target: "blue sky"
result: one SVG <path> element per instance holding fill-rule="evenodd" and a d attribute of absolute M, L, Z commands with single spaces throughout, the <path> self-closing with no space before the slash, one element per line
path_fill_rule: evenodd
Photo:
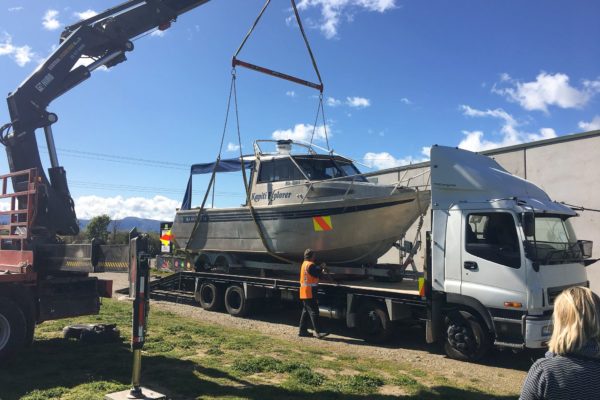
<path fill-rule="evenodd" d="M 600 128 L 600 24 L 600 3 L 596 1 L 515 1 L 298 0 L 300 11 L 325 84 L 325 109 L 330 142 L 336 151 L 379 169 L 427 159 L 427 148 L 435 143 L 462 147 L 476 151 Z M 60 164 L 66 168 L 79 217 L 85 218 L 105 212 L 116 218 L 128 215 L 168 219 L 181 201 L 191 163 L 212 161 L 218 153 L 231 74 L 230 59 L 263 4 L 262 0 L 213 0 L 183 16 L 163 35 L 151 34 L 136 41 L 127 61 L 107 71 L 96 71 L 91 78 L 50 105 L 49 110 L 59 115 L 59 122 L 53 126 Z M 6 94 L 15 89 L 54 48 L 64 26 L 117 4 L 109 1 L 61 1 L 4 0 L 0 9 L 0 92 Z M 243 149 L 250 151 L 253 140 L 287 136 L 302 138 L 312 131 L 317 105 L 316 91 L 239 68 L 237 75 Z M 273 0 L 260 25 L 240 55 L 241 59 L 312 80 L 316 79 L 296 26 L 288 20 L 292 14 L 287 0 Z M 239 178 L 227 177 L 217 183 L 217 204 L 230 205 L 242 202 Z M 227 151 L 228 144 L 237 142 L 235 130 L 228 130 L 223 157 L 235 156 L 238 151 Z M 9 121 L 7 107 L 0 107 L 1 123 Z M 6 159 L 0 159 L 0 171 L 8 171 Z M 204 181 L 194 181 L 199 191 Z"/>

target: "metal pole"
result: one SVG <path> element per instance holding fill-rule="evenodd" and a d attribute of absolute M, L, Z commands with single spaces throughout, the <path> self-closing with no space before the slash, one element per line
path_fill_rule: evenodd
<path fill-rule="evenodd" d="M 48 151 L 51 164 L 51 168 L 52 166 L 54 168 L 59 166 L 53 135 L 52 129 L 50 125 L 44 127 L 44 131 L 47 144 Z"/>
<path fill-rule="evenodd" d="M 141 399 L 145 398 L 140 384 L 141 378 L 141 351 L 145 343 L 146 333 L 147 315 L 149 307 L 149 297 L 148 293 L 149 275 L 148 255 L 144 253 L 137 253 L 137 268 L 135 276 L 135 296 L 133 304 L 132 344 L 133 356 L 132 381 L 132 386 L 128 398 L 133 399 Z M 139 236 L 136 240 L 140 240 Z"/>
<path fill-rule="evenodd" d="M 142 357 L 141 353 L 141 349 L 137 349 L 133 351 L 133 362 L 132 383 L 132 387 L 130 391 L 130 395 L 127 397 L 134 399 L 143 399 L 144 397 L 141 388 L 141 361 Z"/>

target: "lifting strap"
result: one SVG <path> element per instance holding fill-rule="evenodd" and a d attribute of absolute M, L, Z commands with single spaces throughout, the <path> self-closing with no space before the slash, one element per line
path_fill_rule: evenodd
<path fill-rule="evenodd" d="M 235 111 L 238 142 L 240 153 L 240 159 L 241 163 L 243 180 L 246 194 L 246 203 L 249 209 L 261 241 L 268 254 L 272 257 L 293 265 L 294 261 L 278 255 L 271 250 L 268 244 L 261 226 L 257 219 L 256 212 L 252 204 L 250 186 L 246 174 L 241 144 L 241 133 L 239 121 L 239 116 L 237 99 L 236 80 L 235 67 L 232 73 L 232 82 L 234 103 Z"/>
<path fill-rule="evenodd" d="M 329 145 L 328 137 L 326 120 L 325 115 L 323 101 L 323 95 L 324 94 L 320 93 L 319 98 L 319 102 L 316 115 L 315 117 L 315 121 L 313 125 L 313 129 L 311 135 L 310 143 L 309 144 L 312 150 L 312 146 L 317 127 L 318 120 L 320 114 L 322 117 L 324 134 L 326 142 L 327 150 L 333 155 L 333 149 Z"/>
<path fill-rule="evenodd" d="M 292 6 L 296 20 L 300 29 L 301 34 L 310 57 L 313 67 L 318 78 L 319 83 L 312 82 L 290 75 L 253 64 L 240 60 L 237 58 L 239 54 L 260 20 L 265 11 L 272 0 L 267 0 L 256 19 L 232 58 L 232 67 L 240 66 L 260 72 L 269 75 L 286 80 L 318 90 L 322 93 L 324 88 L 320 73 L 317 66 L 316 61 L 307 38 L 297 9 L 295 0 L 291 0 Z"/>
<path fill-rule="evenodd" d="M 213 193 L 213 207 L 214 205 L 214 185 L 216 176 L 216 172 L 221 159 L 221 155 L 228 122 L 231 100 L 235 85 L 235 74 L 233 73 L 233 77 L 231 82 L 225 117 L 224 126 L 221 139 L 218 156 L 214 165 L 210 180 L 202 202 L 195 219 L 195 222 L 184 250 L 187 251 L 194 235 L 196 233 L 201 217 L 202 212 L 204 211 L 206 202 L 212 187 Z M 237 106 L 236 108 L 236 115 L 237 113 Z"/>

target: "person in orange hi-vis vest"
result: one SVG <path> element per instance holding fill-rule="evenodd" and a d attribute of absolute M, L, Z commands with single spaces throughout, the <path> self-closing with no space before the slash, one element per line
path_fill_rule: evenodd
<path fill-rule="evenodd" d="M 308 318 L 311 320 L 314 332 L 317 338 L 321 339 L 329 334 L 320 331 L 319 322 L 319 311 L 317 299 L 317 288 L 321 276 L 325 271 L 325 264 L 318 265 L 315 263 L 316 257 L 314 251 L 310 249 L 306 249 L 304 253 L 304 261 L 301 266 L 300 271 L 300 297 L 303 307 L 299 325 L 299 336 L 304 337 L 309 337 L 313 335 L 307 330 Z"/>

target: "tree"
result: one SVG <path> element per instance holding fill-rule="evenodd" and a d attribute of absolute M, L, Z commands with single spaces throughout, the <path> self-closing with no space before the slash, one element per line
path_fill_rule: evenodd
<path fill-rule="evenodd" d="M 86 228 L 86 236 L 90 241 L 94 238 L 99 239 L 103 244 L 107 242 L 109 235 L 108 227 L 111 221 L 111 219 L 108 215 L 104 214 L 99 216 L 93 217 L 88 224 Z"/>

